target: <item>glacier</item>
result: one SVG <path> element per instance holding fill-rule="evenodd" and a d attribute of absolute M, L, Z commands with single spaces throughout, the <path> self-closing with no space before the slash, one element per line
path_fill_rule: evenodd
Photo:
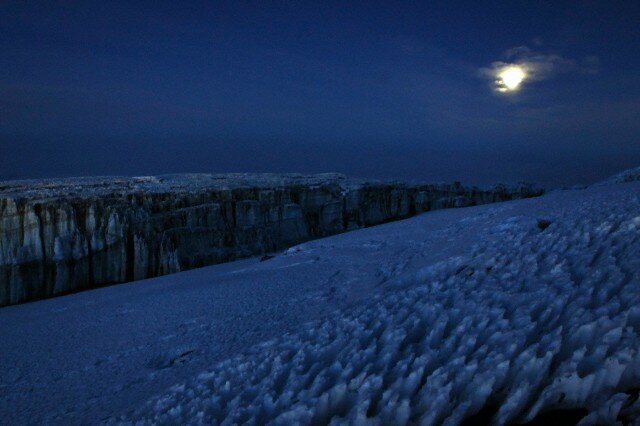
<path fill-rule="evenodd" d="M 6 423 L 203 424 L 510 424 L 562 419 L 581 425 L 640 423 L 640 182 L 624 177 L 579 190 L 554 191 L 540 197 L 450 210 L 431 211 L 408 219 L 299 244 L 268 259 L 253 258 L 11 307 L 0 309 L 0 414 Z"/>
<path fill-rule="evenodd" d="M 184 174 L 138 177 L 94 177 L 30 180 L 0 182 L 0 307 L 114 284 L 139 280 L 281 250 L 305 241 L 412 216 L 428 210 L 476 205 L 541 195 L 543 190 L 524 183 L 513 186 L 498 185 L 484 189 L 453 184 L 425 184 L 357 179 L 334 173 L 325 173 L 316 175 L 232 173 L 228 174 Z"/>

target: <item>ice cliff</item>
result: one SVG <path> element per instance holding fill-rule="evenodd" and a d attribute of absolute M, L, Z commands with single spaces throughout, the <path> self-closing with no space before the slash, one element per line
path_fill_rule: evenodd
<path fill-rule="evenodd" d="M 406 217 L 428 210 L 482 204 L 540 195 L 542 191 L 524 183 L 515 187 L 498 186 L 487 189 L 464 187 L 458 183 L 429 185 L 357 180 L 337 174 L 306 175 L 290 174 L 191 174 L 150 177 L 132 177 L 78 178 L 0 182 L 0 306 L 18 303 L 100 286 L 137 280 L 277 250 L 308 240 Z"/>

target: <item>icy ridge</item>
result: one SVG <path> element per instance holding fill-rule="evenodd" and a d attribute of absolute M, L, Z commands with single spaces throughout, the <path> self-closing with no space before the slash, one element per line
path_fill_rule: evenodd
<path fill-rule="evenodd" d="M 141 176 L 135 177 L 113 176 L 59 178 L 55 179 L 37 179 L 6 181 L 0 181 L 0 197 L 23 198 L 41 198 L 39 199 L 79 196 L 83 197 L 96 196 L 103 196 L 113 194 L 126 194 L 138 192 L 154 193 L 175 192 L 189 192 L 213 189 L 262 188 L 284 187 L 294 185 L 313 186 L 337 184 L 347 188 L 374 181 L 367 181 L 362 179 L 348 178 L 344 174 L 334 173 L 325 173 L 310 175 L 291 173 L 229 173 L 219 174 L 189 173 L 152 176 Z"/>
<path fill-rule="evenodd" d="M 450 259 L 436 266 L 385 281 L 383 290 L 366 304 L 347 309 L 326 320 L 307 325 L 303 331 L 267 342 L 237 357 L 219 363 L 192 381 L 178 385 L 139 408 L 132 416 L 120 418 L 118 422 L 214 424 L 437 424 L 454 425 L 487 411 L 494 425 L 529 421 L 546 412 L 557 410 L 584 410 L 580 425 L 638 421 L 640 417 L 640 402 L 634 392 L 640 384 L 640 185 L 614 200 L 607 191 L 591 192 L 576 209 L 555 209 L 547 227 L 517 215 L 491 231 L 492 237 L 478 243 L 468 256 Z"/>
<path fill-rule="evenodd" d="M 640 180 L 640 167 L 626 170 L 605 180 L 594 185 L 596 186 L 607 185 L 619 183 L 625 183 Z"/>
<path fill-rule="evenodd" d="M 428 210 L 482 204 L 540 195 L 542 191 L 526 184 L 511 189 L 503 186 L 487 190 L 465 187 L 458 183 L 412 186 L 398 182 L 392 183 L 369 182 L 336 174 L 303 175 L 293 174 L 234 174 L 216 175 L 194 174 L 131 178 L 77 178 L 0 183 L 0 306 L 18 303 L 116 283 L 129 282 L 279 250 L 304 241 L 403 218 Z"/>
<path fill-rule="evenodd" d="M 302 174 L 298 173 L 222 173 L 218 174 L 196 173 L 183 173 L 152 176 L 139 176 L 135 177 L 115 176 L 78 177 L 0 181 L 0 198 L 25 199 L 42 199 L 66 197 L 89 197 L 130 194 L 138 192 L 153 193 L 184 192 L 194 192 L 210 190 L 253 188 L 261 189 L 294 186 L 313 187 L 335 185 L 345 190 L 349 190 L 368 185 L 383 185 L 448 188 L 451 183 L 430 183 L 417 181 L 405 182 L 397 180 L 386 180 L 355 178 L 339 173 Z M 505 190 L 513 191 L 532 188 L 532 184 L 522 182 L 511 185 L 500 184 L 486 187 L 473 187 L 473 189 L 482 191 Z"/>

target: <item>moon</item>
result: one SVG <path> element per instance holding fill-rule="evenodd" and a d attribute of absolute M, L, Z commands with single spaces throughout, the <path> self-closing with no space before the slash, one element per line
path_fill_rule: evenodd
<path fill-rule="evenodd" d="M 497 90 L 501 92 L 507 92 L 514 91 L 518 90 L 521 84 L 525 79 L 527 75 L 525 71 L 522 67 L 515 65 L 510 65 L 499 71 L 496 82 L 497 86 Z"/>

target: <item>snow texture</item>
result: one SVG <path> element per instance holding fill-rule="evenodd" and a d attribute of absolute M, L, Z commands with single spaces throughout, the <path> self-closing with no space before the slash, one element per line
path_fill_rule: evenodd
<path fill-rule="evenodd" d="M 454 425 L 490 417 L 494 425 L 537 420 L 546 413 L 580 413 L 580 425 L 638 423 L 640 375 L 640 181 L 571 191 L 558 191 L 539 198 L 425 214 L 407 220 L 306 243 L 266 261 L 243 261 L 1 310 L 3 351 L 0 357 L 0 413 L 11 422 L 30 418 L 53 423 L 103 421 L 110 424 L 437 424 Z M 32 330 L 52 321 L 54 309 L 73 310 L 51 324 L 49 341 L 37 343 Z M 73 342 L 84 354 L 65 367 L 57 366 Z M 57 369 L 50 379 L 26 371 L 29 367 Z M 44 402 L 38 389 L 42 387 L 53 401 Z M 144 366 L 136 365 L 143 353 L 147 355 Z M 129 320 L 116 322 L 116 314 Z M 220 341 L 217 332 L 229 337 Z"/>
<path fill-rule="evenodd" d="M 132 417 L 158 423 L 193 422 L 302 424 L 348 423 L 369 424 L 457 424 L 489 405 L 497 408 L 493 421 L 497 424 L 534 419 L 542 410 L 584 408 L 589 412 L 581 424 L 612 423 L 621 414 L 637 416 L 640 405 L 625 406 L 629 396 L 624 392 L 640 385 L 640 354 L 638 349 L 640 326 L 640 207 L 636 185 L 636 195 L 626 202 L 590 199 L 569 214 L 552 217 L 550 229 L 542 231 L 531 221 L 516 215 L 494 230 L 492 239 L 476 244 L 467 258 L 457 258 L 385 283 L 385 289 L 363 306 L 341 312 L 302 331 L 263 344 L 242 355 L 217 364 L 213 369 L 151 401 Z"/>
<path fill-rule="evenodd" d="M 416 181 L 406 182 L 395 180 L 383 180 L 356 178 L 337 173 L 302 174 L 298 173 L 227 173 L 217 174 L 195 173 L 184 173 L 153 176 L 128 177 L 124 176 L 108 176 L 0 181 L 0 198 L 11 198 L 40 199 L 70 197 L 96 197 L 110 195 L 132 194 L 138 192 L 150 193 L 195 192 L 206 190 L 279 188 L 288 186 L 317 187 L 336 184 L 344 190 L 355 189 L 364 186 L 386 184 L 398 186 L 428 186 L 446 188 L 451 187 L 450 183 L 431 183 Z M 535 191 L 542 191 L 538 187 L 529 183 L 520 182 L 511 185 L 499 184 L 482 188 L 474 187 L 474 189 L 497 190 L 510 190 L 515 191 L 523 189 Z"/>
<path fill-rule="evenodd" d="M 636 181 L 640 180 L 640 167 L 630 169 L 622 172 L 607 179 L 596 184 L 597 185 L 606 185 Z"/>
<path fill-rule="evenodd" d="M 319 186 L 329 184 L 338 184 L 346 188 L 357 186 L 369 182 L 361 179 L 350 178 L 338 173 L 326 173 L 309 175 L 293 173 L 233 173 L 215 174 L 193 173 L 191 174 L 173 174 L 154 176 L 126 177 L 122 176 L 86 177 L 0 181 L 0 196 L 18 198 L 44 198 L 102 196 L 112 194 L 142 192 L 148 193 L 183 192 L 211 189 L 268 188 L 294 185 L 307 186 Z"/>

